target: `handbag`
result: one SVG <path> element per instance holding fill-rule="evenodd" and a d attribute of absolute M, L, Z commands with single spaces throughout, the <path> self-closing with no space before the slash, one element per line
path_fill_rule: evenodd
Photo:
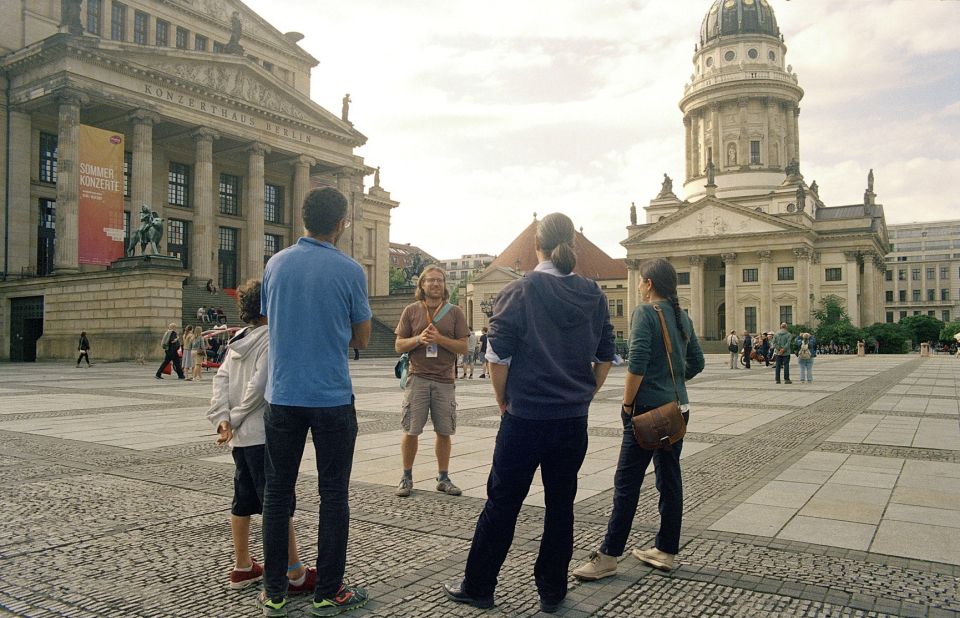
<path fill-rule="evenodd" d="M 409 367 L 410 363 L 409 356 L 409 352 L 401 355 L 395 366 L 394 371 L 395 376 L 400 382 L 400 388 L 405 389 L 409 379 Z M 432 324 L 436 324 L 439 320 L 443 318 L 453 305 L 447 302 L 444 307 L 435 315 L 431 322 Z"/>
<path fill-rule="evenodd" d="M 672 351 L 672 345 L 668 333 L 666 323 L 661 308 L 657 305 L 652 305 L 659 318 L 662 335 L 675 391 L 676 399 L 668 403 L 646 411 L 638 413 L 634 412 L 631 421 L 634 437 L 640 447 L 649 450 L 669 447 L 684 437 L 686 430 L 686 423 L 680 409 L 679 398 L 671 355 Z"/>

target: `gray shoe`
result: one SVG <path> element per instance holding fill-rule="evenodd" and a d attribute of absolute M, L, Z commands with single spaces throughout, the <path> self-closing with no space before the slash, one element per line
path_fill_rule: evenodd
<path fill-rule="evenodd" d="M 396 495 L 400 497 L 407 497 L 411 495 L 413 484 L 412 480 L 405 477 L 402 477 L 399 483 L 396 491 Z"/>
<path fill-rule="evenodd" d="M 608 556 L 599 551 L 595 551 L 590 554 L 588 561 L 582 564 L 572 571 L 573 575 L 580 580 L 593 581 L 615 575 L 617 571 L 617 558 L 612 556 Z"/>
<path fill-rule="evenodd" d="M 454 484 L 451 480 L 448 479 L 444 480 L 438 480 L 436 487 L 437 491 L 453 496 L 458 496 L 462 494 L 461 489 Z"/>

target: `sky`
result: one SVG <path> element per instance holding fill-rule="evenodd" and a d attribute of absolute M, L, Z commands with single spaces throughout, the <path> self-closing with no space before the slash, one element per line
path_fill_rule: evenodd
<path fill-rule="evenodd" d="M 312 72 L 312 100 L 338 115 L 344 93 L 351 93 L 350 119 L 369 141 L 356 151 L 368 165 L 381 167 L 381 184 L 401 206 L 392 211 L 390 241 L 415 244 L 440 260 L 472 253 L 498 254 L 532 221 L 533 213 L 565 212 L 588 237 L 613 257 L 622 259 L 631 202 L 636 202 L 642 223 L 644 206 L 659 192 L 663 173 L 668 173 L 681 200 L 684 168 L 684 131 L 678 104 L 693 70 L 693 50 L 710 0 L 489 0 L 482 2 L 458 0 L 349 0 L 245 0 L 246 4 L 282 32 L 294 30 L 306 35 L 299 44 L 321 62 Z M 875 169 L 875 189 L 889 224 L 960 218 L 960 193 L 950 183 L 960 175 L 960 38 L 954 34 L 960 11 L 958 0 L 770 0 L 787 46 L 786 63 L 791 64 L 805 93 L 800 105 L 800 168 L 808 183 L 817 179 L 820 197 L 828 206 L 861 203 L 869 168 Z"/>

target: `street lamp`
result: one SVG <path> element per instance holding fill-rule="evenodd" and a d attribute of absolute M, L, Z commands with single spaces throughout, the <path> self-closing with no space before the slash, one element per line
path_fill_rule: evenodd
<path fill-rule="evenodd" d="M 489 318 L 492 316 L 495 299 L 494 295 L 488 295 L 481 301 L 480 305 L 481 311 Z"/>

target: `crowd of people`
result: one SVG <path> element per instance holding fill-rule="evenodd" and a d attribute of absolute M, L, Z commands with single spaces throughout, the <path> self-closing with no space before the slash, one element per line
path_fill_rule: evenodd
<path fill-rule="evenodd" d="M 790 377 L 790 362 L 792 356 L 796 356 L 800 369 L 800 383 L 813 383 L 813 363 L 820 350 L 816 337 L 807 331 L 796 335 L 790 334 L 787 323 L 782 323 L 776 333 L 765 332 L 758 336 L 745 331 L 739 337 L 735 330 L 731 330 L 725 340 L 729 353 L 729 369 L 739 369 L 741 364 L 747 369 L 751 369 L 751 361 L 764 363 L 765 368 L 773 365 L 776 384 L 792 384 Z"/>

